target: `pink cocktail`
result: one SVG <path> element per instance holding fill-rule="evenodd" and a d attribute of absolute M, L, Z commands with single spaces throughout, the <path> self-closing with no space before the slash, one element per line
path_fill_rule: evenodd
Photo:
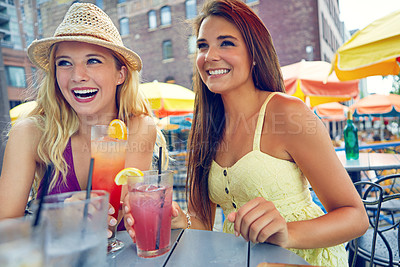
<path fill-rule="evenodd" d="M 134 179 L 128 178 L 129 192 L 129 201 L 131 209 L 131 213 L 134 219 L 134 228 L 136 236 L 136 243 L 138 256 L 147 258 L 161 255 L 169 251 L 170 247 L 171 223 L 172 198 L 173 184 L 173 172 L 167 171 L 160 175 L 149 172 L 144 172 L 143 182 L 138 182 Z"/>
<path fill-rule="evenodd" d="M 118 219 L 118 214 L 120 207 L 121 192 L 122 186 L 117 186 L 114 181 L 115 177 L 118 173 L 120 171 L 125 168 L 125 160 L 127 144 L 126 140 L 115 139 L 108 137 L 107 133 L 108 125 L 96 125 L 92 127 L 91 150 L 91 157 L 94 158 L 94 162 L 92 180 L 92 190 L 104 190 L 110 193 L 110 203 L 114 208 L 115 212 L 112 216 Z M 109 239 L 109 243 L 108 252 L 112 252 L 120 249 L 123 247 L 123 243 L 115 238 L 116 227 L 109 227 L 113 234 Z"/>

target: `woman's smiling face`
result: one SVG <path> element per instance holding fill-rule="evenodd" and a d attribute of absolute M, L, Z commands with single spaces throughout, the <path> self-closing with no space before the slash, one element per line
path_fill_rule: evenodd
<path fill-rule="evenodd" d="M 125 80 L 126 72 L 126 68 L 124 65 L 119 71 L 116 67 L 115 59 L 110 50 L 99 46 L 81 42 L 62 42 L 57 45 L 55 56 L 56 77 L 58 85 L 65 99 L 79 115 L 92 115 L 94 114 L 115 115 L 117 111 L 115 100 L 116 90 L 117 85 L 121 84 Z"/>
<path fill-rule="evenodd" d="M 205 18 L 200 27 L 197 42 L 198 52 L 196 62 L 197 68 L 203 81 L 212 92 L 221 94 L 244 86 L 253 85 L 253 82 L 250 70 L 251 66 L 250 57 L 242 35 L 235 25 L 222 17 L 216 16 L 210 16 Z"/>

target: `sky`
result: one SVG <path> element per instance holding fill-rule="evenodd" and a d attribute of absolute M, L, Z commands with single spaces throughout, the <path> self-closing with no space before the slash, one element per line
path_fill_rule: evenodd
<path fill-rule="evenodd" d="M 339 0 L 340 16 L 341 21 L 344 21 L 347 30 L 362 29 L 375 20 L 387 15 L 396 10 L 400 10 L 400 0 Z M 392 83 L 391 79 L 386 79 L 382 80 L 382 76 L 367 77 L 367 87 L 369 93 L 379 93 L 386 94 L 390 92 Z"/>

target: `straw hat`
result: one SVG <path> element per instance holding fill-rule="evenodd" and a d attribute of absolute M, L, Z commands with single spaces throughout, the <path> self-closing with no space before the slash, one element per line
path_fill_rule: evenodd
<path fill-rule="evenodd" d="M 84 42 L 101 46 L 107 48 L 120 54 L 126 59 L 126 63 L 135 70 L 140 71 L 142 67 L 142 63 L 140 57 L 134 52 L 124 46 L 120 35 L 117 29 L 107 14 L 95 5 L 88 3 L 75 3 L 70 7 L 63 20 L 56 30 L 53 37 L 46 38 L 39 40 L 35 40 L 28 48 L 28 56 L 33 63 L 44 70 L 49 70 L 49 62 L 51 47 L 53 44 L 64 41 L 75 41 Z"/>

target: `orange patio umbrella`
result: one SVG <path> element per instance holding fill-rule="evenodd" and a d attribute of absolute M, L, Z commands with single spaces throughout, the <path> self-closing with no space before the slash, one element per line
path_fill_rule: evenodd
<path fill-rule="evenodd" d="M 325 83 L 326 78 L 331 66 L 329 63 L 322 61 L 303 61 L 282 67 L 282 72 L 287 94 L 298 97 L 305 102 L 310 101 L 310 106 L 313 107 L 319 104 L 331 102 L 342 102 L 347 101 L 358 96 L 359 93 L 358 80 L 344 82 L 340 81 L 335 75 L 330 75 Z"/>
<path fill-rule="evenodd" d="M 400 95 L 392 94 L 387 95 L 375 94 L 371 94 L 361 99 L 349 107 L 354 112 L 354 116 L 363 116 L 368 115 L 378 117 L 395 117 L 400 116 Z"/>
<path fill-rule="evenodd" d="M 337 102 L 329 102 L 331 103 L 326 103 L 318 105 L 313 108 L 314 113 L 323 120 L 332 121 L 341 121 L 346 120 L 346 114 L 349 108 L 346 106 Z"/>

